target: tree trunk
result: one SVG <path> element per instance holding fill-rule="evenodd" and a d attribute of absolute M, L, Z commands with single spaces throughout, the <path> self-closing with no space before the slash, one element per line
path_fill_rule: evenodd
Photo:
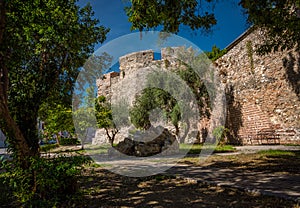
<path fill-rule="evenodd" d="M 26 158 L 32 154 L 25 138 L 17 124 L 12 117 L 9 111 L 8 104 L 8 89 L 9 83 L 8 70 L 6 66 L 5 59 L 6 61 L 5 51 L 2 50 L 0 54 L 0 118 L 1 118 L 0 122 L 1 128 L 5 134 L 13 148 L 15 152 L 17 158 L 21 163 L 22 167 L 26 168 L 29 164 Z M 6 24 L 6 4 L 5 0 L 0 0 L 0 45 L 3 45 L 4 40 L 4 36 Z"/>
<path fill-rule="evenodd" d="M 17 125 L 19 126 L 20 130 L 22 133 L 29 148 L 30 148 L 30 152 L 29 156 L 39 156 L 39 146 L 38 139 L 37 116 L 38 107 L 36 106 L 29 112 L 22 112 L 22 109 L 18 109 L 18 115 L 14 116 L 17 118 Z"/>
<path fill-rule="evenodd" d="M 1 123 L 1 127 L 3 131 L 9 140 L 9 141 L 13 147 L 16 154 L 17 158 L 25 169 L 28 165 L 27 161 L 26 163 L 26 158 L 31 155 L 31 152 L 29 147 L 21 131 L 16 123 L 12 118 L 10 114 L 8 109 L 7 104 L 2 98 L 4 96 L 0 96 L 0 111 Z"/>
<path fill-rule="evenodd" d="M 112 135 L 109 134 L 109 129 L 108 128 L 104 128 L 106 132 L 106 134 L 112 147 L 113 147 L 114 140 L 116 135 L 119 131 L 118 129 L 112 129 L 111 131 Z"/>
<path fill-rule="evenodd" d="M 191 122 L 187 121 L 186 122 L 187 127 L 185 128 L 188 129 L 184 131 L 184 134 L 181 138 L 180 136 L 180 141 L 179 141 L 181 144 L 185 142 L 185 140 L 188 135 L 188 131 L 186 131 L 190 129 L 190 123 Z"/>

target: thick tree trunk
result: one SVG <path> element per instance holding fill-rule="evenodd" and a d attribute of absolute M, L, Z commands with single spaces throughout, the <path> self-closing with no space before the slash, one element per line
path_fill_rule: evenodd
<path fill-rule="evenodd" d="M 33 109 L 29 112 L 22 112 L 22 110 L 20 108 L 18 111 L 18 115 L 16 115 L 18 123 L 17 124 L 24 137 L 24 138 L 30 149 L 30 156 L 39 156 L 39 150 L 38 137 L 37 118 L 37 109 Z"/>
<path fill-rule="evenodd" d="M 0 55 L 0 119 L 0 126 L 3 131 L 9 139 L 11 144 L 15 150 L 16 155 L 18 159 L 21 163 L 24 168 L 28 167 L 28 163 L 26 159 L 29 156 L 31 156 L 31 152 L 25 138 L 17 124 L 14 120 L 10 114 L 8 106 L 8 89 L 9 83 L 8 70 L 5 61 L 6 57 L 5 48 L 2 48 Z M 0 0 L 0 45 L 2 46 L 4 42 L 4 37 L 6 22 L 6 13 L 5 15 L 6 7 L 5 9 L 6 4 L 5 0 Z"/>
<path fill-rule="evenodd" d="M 3 101 L 3 96 L 0 96 L 0 110 L 1 124 L 1 128 L 5 134 L 9 139 L 9 141 L 15 150 L 15 151 L 17 158 L 25 169 L 28 165 L 28 161 L 27 163 L 26 159 L 28 156 L 31 156 L 31 152 L 29 147 L 21 131 L 16 123 L 12 118 L 10 114 L 8 108 L 7 103 L 4 99 Z M 0 86 L 0 91 L 2 90 Z"/>

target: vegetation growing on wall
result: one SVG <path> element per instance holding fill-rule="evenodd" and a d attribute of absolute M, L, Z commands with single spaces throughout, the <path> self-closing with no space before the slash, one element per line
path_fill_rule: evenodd
<path fill-rule="evenodd" d="M 214 61 L 221 57 L 225 54 L 227 53 L 226 49 L 224 49 L 222 50 L 215 45 L 211 48 L 213 49 L 210 51 L 205 52 L 205 53 L 210 60 Z"/>
<path fill-rule="evenodd" d="M 166 120 L 172 123 L 176 130 L 176 134 L 178 134 L 180 130 L 179 126 L 179 122 L 182 122 L 184 118 L 182 112 L 186 112 L 174 97 L 172 97 L 170 93 L 158 88 L 145 88 L 141 94 L 137 96 L 136 100 L 133 107 L 130 111 L 130 115 L 131 121 L 137 128 L 147 129 L 151 126 L 150 117 L 151 111 L 157 108 L 162 109 L 163 114 Z M 197 74 L 193 69 L 189 68 L 183 70 L 181 69 L 177 69 L 174 71 L 188 86 L 191 90 L 196 100 L 199 112 L 199 116 L 201 117 L 205 116 L 210 117 L 209 105 L 210 106 L 208 93 L 204 84 Z M 150 82 L 168 82 L 168 78 L 165 77 L 168 75 L 158 75 L 150 78 Z M 184 97 L 186 92 L 183 90 L 181 91 L 177 89 L 176 94 L 181 95 Z M 166 79 L 162 79 L 163 76 Z M 155 85 L 159 87 L 159 84 Z"/>
<path fill-rule="evenodd" d="M 246 46 L 247 54 L 249 61 L 252 75 L 254 72 L 254 65 L 253 52 L 253 48 L 252 41 L 247 41 Z"/>

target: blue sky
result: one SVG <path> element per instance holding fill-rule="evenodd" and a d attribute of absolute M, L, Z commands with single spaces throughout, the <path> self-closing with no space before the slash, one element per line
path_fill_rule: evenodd
<path fill-rule="evenodd" d="M 192 42 L 200 48 L 205 51 L 210 51 L 213 45 L 215 45 L 220 48 L 224 48 L 228 45 L 240 35 L 247 29 L 246 18 L 243 13 L 241 7 L 238 6 L 238 0 L 219 0 L 219 2 L 217 3 L 214 11 L 218 22 L 216 26 L 215 25 L 211 34 L 204 35 L 199 32 L 192 31 L 186 28 L 182 29 L 178 34 L 180 36 L 187 39 Z M 114 39 L 132 32 L 130 30 L 131 23 L 128 22 L 128 18 L 125 13 L 123 0 L 79 0 L 80 6 L 84 5 L 88 2 L 90 2 L 95 12 L 95 17 L 99 19 L 101 24 L 111 29 L 108 35 L 106 40 L 103 45 Z M 102 45 L 97 45 L 95 49 L 97 50 Z"/>

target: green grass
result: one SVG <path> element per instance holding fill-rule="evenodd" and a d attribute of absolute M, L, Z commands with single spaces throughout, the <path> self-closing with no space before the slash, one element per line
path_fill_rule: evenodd
<path fill-rule="evenodd" d="M 284 146 L 300 146 L 300 144 L 284 144 Z"/>
<path fill-rule="evenodd" d="M 235 152 L 236 150 L 233 146 L 229 145 L 218 145 L 214 151 L 214 153 L 221 153 L 225 152 L 223 153 L 230 152 Z"/>
<path fill-rule="evenodd" d="M 296 152 L 295 151 L 291 151 L 277 150 L 261 150 L 263 151 L 259 151 L 258 154 L 269 156 L 296 156 Z"/>
<path fill-rule="evenodd" d="M 90 166 L 94 168 L 105 167 L 113 167 L 113 165 L 111 164 L 98 163 L 94 163 Z"/>
<path fill-rule="evenodd" d="M 107 154 L 108 149 L 109 149 L 112 147 L 108 144 L 104 144 L 106 145 L 85 145 L 85 151 L 89 154 Z"/>
<path fill-rule="evenodd" d="M 41 152 L 47 152 L 60 146 L 57 144 L 47 144 L 45 145 L 40 146 Z"/>
<path fill-rule="evenodd" d="M 188 154 L 200 154 L 200 153 L 203 148 L 208 149 L 214 149 L 214 153 L 229 152 L 234 152 L 235 150 L 235 148 L 233 146 L 229 145 L 216 145 L 218 146 L 212 145 L 207 145 L 203 146 L 202 144 L 180 144 L 179 148 L 181 152 L 187 152 L 188 150 Z"/>

